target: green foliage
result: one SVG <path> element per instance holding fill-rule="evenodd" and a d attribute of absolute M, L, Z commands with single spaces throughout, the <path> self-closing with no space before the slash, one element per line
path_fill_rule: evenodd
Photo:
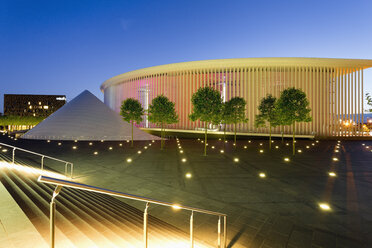
<path fill-rule="evenodd" d="M 372 98 L 370 94 L 371 93 L 366 93 L 366 97 L 367 105 L 371 108 L 366 110 L 368 111 L 366 112 L 372 112 Z"/>
<path fill-rule="evenodd" d="M 211 87 L 205 87 L 200 89 L 192 95 L 191 101 L 193 106 L 193 112 L 189 116 L 190 120 L 195 121 L 199 119 L 200 121 L 208 123 L 219 124 L 221 120 L 222 102 L 221 96 L 219 91 L 214 89 Z"/>
<path fill-rule="evenodd" d="M 260 114 L 256 115 L 255 124 L 256 127 L 266 127 L 267 122 L 272 127 L 274 127 L 280 125 L 280 121 L 279 116 L 277 109 L 277 99 L 270 94 L 269 93 L 266 97 L 262 98 L 260 103 L 258 107 L 259 113 Z"/>
<path fill-rule="evenodd" d="M 308 122 L 312 121 L 310 114 L 311 110 L 309 107 L 309 102 L 306 97 L 306 93 L 299 89 L 297 89 L 293 88 L 289 88 L 284 90 L 281 94 L 280 98 L 278 100 L 278 110 L 281 117 L 281 122 L 287 124 L 293 124 L 296 122 Z"/>
<path fill-rule="evenodd" d="M 228 123 L 234 124 L 234 143 L 236 143 L 236 134 L 237 124 L 239 123 L 243 123 L 248 121 L 245 114 L 246 110 L 245 109 L 246 105 L 246 101 L 243 98 L 239 97 L 234 97 L 224 104 L 223 113 L 224 113 L 224 117 Z"/>
<path fill-rule="evenodd" d="M 144 111 L 142 107 L 140 102 L 138 100 L 131 98 L 125 99 L 122 103 L 120 110 L 120 114 L 126 122 L 131 123 L 129 122 L 135 121 L 137 124 L 141 122 L 142 120 L 142 116 L 144 115 Z"/>
<path fill-rule="evenodd" d="M 175 104 L 169 100 L 166 96 L 162 95 L 160 95 L 153 99 L 148 111 L 149 116 L 148 117 L 150 122 L 154 123 L 161 126 L 161 149 L 163 149 L 164 144 L 163 140 L 164 134 L 164 125 L 169 124 L 177 123 L 178 121 L 178 116 L 175 110 Z"/>
<path fill-rule="evenodd" d="M 193 121 L 199 120 L 204 122 L 205 134 L 204 150 L 204 154 L 206 157 L 207 133 L 207 127 L 209 123 L 219 124 L 221 120 L 222 106 L 222 100 L 219 91 L 214 89 L 211 87 L 205 87 L 203 88 L 199 88 L 198 91 L 193 94 L 191 100 L 193 107 L 193 112 L 188 116 Z"/>
<path fill-rule="evenodd" d="M 0 116 L 0 126 L 19 125 L 34 126 L 36 125 L 45 119 L 45 116 L 41 117 L 27 116 L 15 116 L 9 115 L 11 116 Z"/>
<path fill-rule="evenodd" d="M 175 110 L 175 104 L 169 100 L 166 96 L 162 95 L 160 95 L 153 99 L 148 111 L 149 115 L 149 121 L 156 124 L 160 125 L 177 123 L 178 121 L 178 116 Z"/>

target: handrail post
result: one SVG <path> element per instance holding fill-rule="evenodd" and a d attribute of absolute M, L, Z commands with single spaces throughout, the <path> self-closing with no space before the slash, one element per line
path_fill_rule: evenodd
<path fill-rule="evenodd" d="M 42 156 L 41 161 L 41 169 L 43 172 L 44 166 L 44 156 Z"/>
<path fill-rule="evenodd" d="M 218 223 L 218 243 L 217 241 L 218 245 L 218 248 L 221 248 L 221 216 L 219 216 Z"/>
<path fill-rule="evenodd" d="M 16 148 L 14 146 L 12 153 L 12 164 L 16 163 L 15 162 L 15 152 Z"/>
<path fill-rule="evenodd" d="M 52 196 L 50 204 L 50 248 L 55 248 L 55 214 L 56 204 L 54 200 L 61 190 L 62 188 L 62 186 L 58 185 L 55 189 Z"/>
<path fill-rule="evenodd" d="M 194 248 L 194 241 L 193 226 L 193 215 L 194 211 L 191 211 L 190 222 L 190 248 Z"/>
<path fill-rule="evenodd" d="M 148 222 L 148 212 L 149 202 L 147 202 L 146 205 L 144 212 L 144 223 L 143 227 L 144 237 L 144 248 L 147 248 L 148 246 L 148 224 L 147 226 Z"/>
<path fill-rule="evenodd" d="M 71 164 L 71 173 L 70 178 L 73 179 L 73 163 L 69 163 Z"/>
<path fill-rule="evenodd" d="M 66 163 L 65 166 L 65 174 L 64 174 L 67 179 L 67 171 L 68 163 Z"/>
<path fill-rule="evenodd" d="M 228 247 L 226 246 L 227 244 L 227 217 L 225 214 L 224 219 L 224 248 Z"/>

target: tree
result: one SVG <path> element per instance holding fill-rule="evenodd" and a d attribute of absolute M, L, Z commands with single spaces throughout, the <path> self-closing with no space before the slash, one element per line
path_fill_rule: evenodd
<path fill-rule="evenodd" d="M 140 102 L 138 100 L 131 98 L 127 98 L 127 99 L 123 101 L 121 106 L 120 113 L 124 120 L 131 124 L 132 128 L 131 147 L 133 147 L 133 127 L 135 121 L 138 125 L 142 120 L 142 115 L 144 115 L 144 111 L 142 107 Z"/>
<path fill-rule="evenodd" d="M 248 120 L 245 115 L 246 109 L 245 111 L 246 102 L 243 98 L 239 97 L 233 97 L 225 104 L 225 108 L 224 112 L 227 112 L 228 122 L 234 125 L 234 144 L 236 144 L 236 139 L 237 125 L 238 123 L 247 122 Z"/>
<path fill-rule="evenodd" d="M 204 122 L 205 134 L 204 152 L 204 156 L 206 156 L 207 136 L 207 128 L 210 123 L 215 124 L 219 124 L 221 119 L 222 105 L 222 100 L 219 91 L 214 89 L 211 87 L 204 87 L 198 89 L 198 91 L 193 94 L 191 100 L 193 107 L 193 112 L 189 116 L 190 120 L 195 121 L 199 119 L 200 121 Z"/>
<path fill-rule="evenodd" d="M 312 121 L 310 114 L 311 110 L 309 107 L 309 102 L 305 94 L 302 90 L 294 88 L 289 88 L 282 91 L 279 99 L 278 100 L 277 106 L 284 123 L 287 123 L 292 126 L 293 130 L 293 155 L 295 155 L 295 126 L 296 122 L 308 122 Z"/>
<path fill-rule="evenodd" d="M 255 124 L 256 127 L 266 127 L 266 123 L 270 124 L 269 125 L 269 147 L 271 150 L 272 127 L 276 127 L 276 126 L 280 125 L 280 121 L 277 109 L 277 99 L 270 94 L 269 93 L 266 97 L 262 98 L 260 103 L 258 107 L 259 113 L 260 114 L 256 115 Z"/>
<path fill-rule="evenodd" d="M 164 143 L 163 139 L 164 135 L 164 125 L 169 124 L 177 123 L 178 121 L 178 116 L 175 110 L 175 104 L 169 100 L 166 96 L 162 95 L 160 95 L 153 99 L 148 111 L 149 115 L 149 121 L 156 124 L 161 126 L 161 150 L 163 150 Z"/>
<path fill-rule="evenodd" d="M 371 93 L 366 93 L 366 98 L 367 104 L 370 108 L 371 109 L 366 109 L 367 112 L 372 112 L 372 98 L 370 94 Z"/>

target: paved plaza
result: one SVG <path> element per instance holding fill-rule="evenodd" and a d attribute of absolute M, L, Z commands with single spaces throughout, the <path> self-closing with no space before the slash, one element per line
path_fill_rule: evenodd
<path fill-rule="evenodd" d="M 208 141 L 208 156 L 203 156 L 203 140 L 191 139 L 173 139 L 166 141 L 165 150 L 160 151 L 160 141 L 135 141 L 135 148 L 130 148 L 130 143 L 124 142 L 82 142 L 63 142 L 51 141 L 9 140 L 3 137 L 1 142 L 10 143 L 42 153 L 73 162 L 75 166 L 75 180 L 79 182 L 166 201 L 226 213 L 228 226 L 228 247 L 368 247 L 372 245 L 371 231 L 372 211 L 372 141 L 332 141 L 298 140 L 296 144 L 297 155 L 292 156 L 292 148 L 290 140 L 275 140 L 270 151 L 267 140 L 252 139 L 239 140 L 235 147 L 230 139 L 226 144 L 221 140 L 215 139 Z M 195 236 L 200 239 L 204 239 L 213 245 L 217 239 L 217 218 L 195 213 Z M 174 211 L 162 206 L 150 206 L 151 214 L 188 232 L 189 211 Z M 132 201 L 126 202 L 142 210 L 145 204 Z M 37 159 L 19 154 L 24 160 L 37 163 Z M 329 205 L 329 211 L 319 208 L 321 203 Z M 64 171 L 56 164 L 48 164 L 54 169 Z"/>

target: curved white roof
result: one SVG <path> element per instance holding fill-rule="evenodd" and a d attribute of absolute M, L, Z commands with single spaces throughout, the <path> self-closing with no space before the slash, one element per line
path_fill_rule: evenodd
<path fill-rule="evenodd" d="M 112 110 L 91 93 L 87 89 L 79 95 L 51 115 L 32 129 L 23 135 L 22 138 L 27 139 L 71 140 L 127 140 L 131 139 L 131 125 L 123 120 L 121 116 Z M 157 140 L 161 138 L 151 135 L 135 127 L 134 128 L 134 140 Z"/>
<path fill-rule="evenodd" d="M 117 84 L 127 79 L 137 77 L 176 71 L 200 69 L 219 68 L 255 67 L 286 66 L 297 66 L 295 67 L 305 66 L 346 68 L 359 68 L 363 69 L 372 67 L 372 60 L 366 59 L 346 59 L 324 58 L 299 58 L 283 57 L 271 58 L 247 58 L 227 59 L 207 60 L 187 62 L 177 63 L 170 64 L 150 67 L 132 71 L 118 75 L 103 82 L 100 88 L 102 91 L 109 86 Z"/>

